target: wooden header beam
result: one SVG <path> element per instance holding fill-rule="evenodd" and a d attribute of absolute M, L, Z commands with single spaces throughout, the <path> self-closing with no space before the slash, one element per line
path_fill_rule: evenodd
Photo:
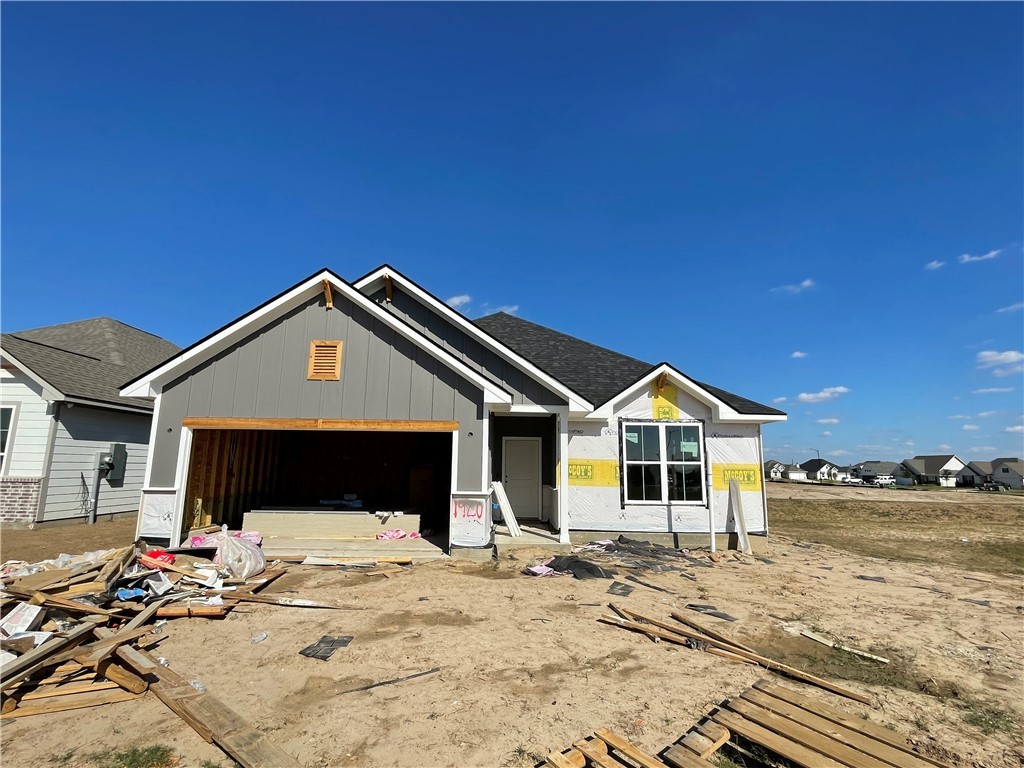
<path fill-rule="evenodd" d="M 316 430 L 361 431 L 424 432 L 453 432 L 458 430 L 459 421 L 399 420 L 353 420 L 331 419 L 257 418 L 185 417 L 181 426 L 193 429 L 273 430 Z"/>

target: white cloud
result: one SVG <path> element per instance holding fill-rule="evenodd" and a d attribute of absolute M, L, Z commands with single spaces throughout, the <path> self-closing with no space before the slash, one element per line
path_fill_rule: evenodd
<path fill-rule="evenodd" d="M 942 261 L 934 260 L 925 265 L 924 269 L 929 270 L 935 270 L 939 269 L 944 266 L 946 262 Z"/>
<path fill-rule="evenodd" d="M 471 301 L 472 297 L 464 294 L 454 296 L 448 299 L 446 302 L 451 308 L 458 309 Z"/>
<path fill-rule="evenodd" d="M 974 390 L 973 389 L 972 394 L 983 394 L 1004 393 L 1008 393 L 1014 391 L 1013 388 L 1007 387 L 991 387 L 989 388 L 985 388 Z"/>
<path fill-rule="evenodd" d="M 968 254 L 962 254 L 958 260 L 960 264 L 964 264 L 969 263 L 994 259 L 1001 253 L 1001 250 L 997 249 L 981 255 L 976 256 Z"/>
<path fill-rule="evenodd" d="M 509 314 L 513 314 L 518 311 L 520 305 L 503 305 L 494 309 L 493 312 L 500 312 Z"/>
<path fill-rule="evenodd" d="M 800 351 L 794 351 L 789 357 L 796 359 L 801 359 L 807 357 L 808 353 Z"/>
<path fill-rule="evenodd" d="M 815 283 L 812 279 L 808 278 L 802 281 L 798 284 L 793 284 L 780 286 L 770 289 L 773 292 L 791 294 L 797 294 L 814 287 Z"/>
<path fill-rule="evenodd" d="M 973 417 L 966 415 L 953 415 L 948 417 L 949 419 L 954 420 L 967 420 Z"/>
<path fill-rule="evenodd" d="M 993 371 L 994 375 L 1009 375 L 1007 374 L 998 372 L 1014 369 L 1019 370 L 1024 359 L 1024 352 L 1010 350 L 1002 352 L 991 350 L 986 350 L 977 353 L 976 361 L 978 369 L 984 369 L 995 368 L 998 366 L 1010 366 L 1009 369 L 1004 368 Z"/>
<path fill-rule="evenodd" d="M 832 425 L 840 423 L 840 420 L 837 418 L 824 418 L 816 420 L 818 424 L 830 424 Z"/>
<path fill-rule="evenodd" d="M 837 449 L 830 452 L 832 456 L 839 457 L 851 455 L 851 452 L 843 449 Z"/>
<path fill-rule="evenodd" d="M 1016 364 L 1005 368 L 997 368 L 992 371 L 993 375 L 1000 378 L 1024 372 L 1024 364 Z"/>
<path fill-rule="evenodd" d="M 1008 427 L 1003 431 L 1013 433 L 1019 433 L 1024 432 L 1024 425 L 1016 425 Z"/>
<path fill-rule="evenodd" d="M 962 427 L 963 430 L 968 431 L 975 431 L 980 429 L 980 427 L 976 425 L 972 424 L 964 424 Z"/>
<path fill-rule="evenodd" d="M 994 446 L 974 446 L 969 449 L 973 453 L 981 453 L 994 452 L 998 449 Z"/>
<path fill-rule="evenodd" d="M 820 433 L 820 436 L 830 437 L 832 436 L 832 432 L 830 431 L 824 431 Z"/>
<path fill-rule="evenodd" d="M 952 450 L 952 446 L 948 444 L 942 443 L 940 443 L 937 447 L 938 450 L 950 451 Z"/>
<path fill-rule="evenodd" d="M 828 387 L 816 393 L 801 393 L 795 398 L 800 402 L 813 403 L 830 401 L 852 390 L 844 386 L 837 386 L 835 387 Z"/>
<path fill-rule="evenodd" d="M 786 402 L 788 398 L 784 396 L 780 397 L 777 397 L 772 400 L 773 404 L 778 404 L 784 402 Z"/>
<path fill-rule="evenodd" d="M 1006 313 L 1020 311 L 1024 308 L 1024 302 L 1020 302 L 1000 308 L 995 311 L 998 313 Z"/>
<path fill-rule="evenodd" d="M 978 417 L 985 418 L 995 415 L 999 412 L 997 411 L 985 411 L 977 413 Z"/>

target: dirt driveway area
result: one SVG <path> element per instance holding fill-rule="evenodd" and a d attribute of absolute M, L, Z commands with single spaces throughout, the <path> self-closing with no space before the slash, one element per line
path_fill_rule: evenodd
<path fill-rule="evenodd" d="M 697 651 L 661 643 L 597 621 L 610 600 L 662 620 L 689 603 L 712 604 L 738 619 L 732 623 L 704 617 L 707 624 L 770 655 L 868 694 L 874 705 L 863 706 L 807 686 L 801 691 L 896 729 L 925 751 L 959 767 L 1009 768 L 1024 763 L 1021 726 L 1024 720 L 1024 586 L 1018 573 L 968 566 L 970 558 L 875 556 L 827 543 L 834 529 L 853 539 L 849 498 L 780 498 L 773 488 L 770 512 L 774 532 L 756 557 L 727 558 L 710 568 L 691 568 L 695 582 L 674 572 L 641 574 L 672 595 L 637 585 L 628 598 L 607 595 L 609 581 L 521 575 L 521 569 L 548 555 L 519 549 L 492 565 L 440 562 L 412 567 L 387 578 L 347 574 L 328 568 L 295 566 L 267 592 L 354 605 L 362 610 L 335 611 L 254 604 L 237 608 L 225 620 L 177 619 L 170 623 L 158 651 L 175 670 L 204 685 L 305 766 L 528 766 L 600 727 L 609 726 L 650 751 L 658 751 L 684 733 L 714 705 L 744 690 L 766 672 Z M 136 702 L 8 721 L 0 732 L 3 765 L 94 768 L 99 752 L 150 744 L 169 745 L 183 767 L 230 766 L 222 752 L 207 744 L 151 694 Z M 939 540 L 977 539 L 976 529 L 1019 531 L 1024 520 L 1024 499 L 981 498 L 954 520 L 929 518 Z M 911 528 L 907 540 L 920 541 L 919 518 L 905 520 L 910 503 L 924 516 L 933 505 L 874 489 L 882 498 L 862 498 L 860 537 L 871 550 L 876 538 Z M 829 649 L 799 635 L 800 629 L 811 629 L 892 661 L 884 666 Z M 324 662 L 297 652 L 324 635 L 351 635 L 352 643 Z M 436 669 L 434 673 L 370 691 L 348 692 L 371 683 Z M 822 520 L 815 536 L 792 537 L 794 531 L 809 532 L 815 509 Z M 1014 538 L 1007 559 L 1022 555 L 1020 538 Z"/>

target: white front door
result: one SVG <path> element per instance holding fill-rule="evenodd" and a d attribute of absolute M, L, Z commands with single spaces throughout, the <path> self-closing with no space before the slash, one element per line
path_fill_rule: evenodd
<path fill-rule="evenodd" d="M 502 455 L 502 481 L 516 520 L 540 518 L 541 508 L 541 437 L 504 437 Z"/>

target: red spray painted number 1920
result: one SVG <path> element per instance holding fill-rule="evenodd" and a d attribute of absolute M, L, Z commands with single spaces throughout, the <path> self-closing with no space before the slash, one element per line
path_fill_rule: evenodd
<path fill-rule="evenodd" d="M 453 514 L 453 519 L 458 519 L 461 517 L 467 519 L 482 519 L 484 515 L 484 510 L 483 505 L 479 502 L 470 502 L 456 501 L 454 505 Z"/>

